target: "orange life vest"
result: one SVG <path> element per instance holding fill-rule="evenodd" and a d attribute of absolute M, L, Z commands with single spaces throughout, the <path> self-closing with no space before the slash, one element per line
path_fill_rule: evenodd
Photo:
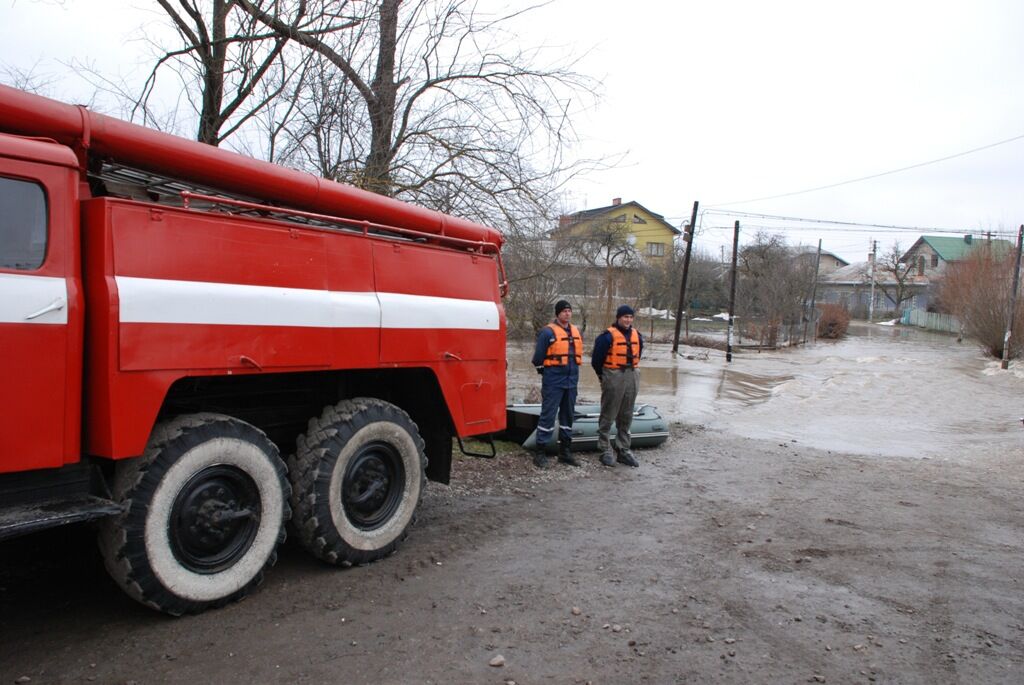
<path fill-rule="evenodd" d="M 582 364 L 582 339 L 578 329 L 571 323 L 569 333 L 563 328 L 553 323 L 546 326 L 554 332 L 555 338 L 548 348 L 544 361 L 544 366 L 562 366 L 568 364 L 570 339 L 573 343 L 575 362 L 578 366 Z"/>
<path fill-rule="evenodd" d="M 612 338 L 612 343 L 604 362 L 604 368 L 621 369 L 628 367 L 627 346 L 632 346 L 632 367 L 637 367 L 639 363 L 640 351 L 639 332 L 634 328 L 629 329 L 631 338 L 628 342 L 622 332 L 617 327 L 613 326 L 607 329 Z"/>

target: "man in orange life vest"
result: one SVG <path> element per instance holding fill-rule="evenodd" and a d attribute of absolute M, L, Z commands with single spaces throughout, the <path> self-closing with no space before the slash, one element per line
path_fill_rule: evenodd
<path fill-rule="evenodd" d="M 600 460 L 603 465 L 613 467 L 616 461 L 629 466 L 638 467 L 638 463 L 630 449 L 631 439 L 630 431 L 639 384 L 638 364 L 643 352 L 643 338 L 633 326 L 634 312 L 630 306 L 622 305 L 617 309 L 615 324 L 596 338 L 591 363 L 600 380 L 602 392 L 598 434 L 598 447 L 601 452 Z M 613 420 L 618 428 L 613 447 L 610 440 L 610 431 Z M 615 457 L 612 452 L 614 446 Z"/>
<path fill-rule="evenodd" d="M 539 331 L 532 362 L 542 376 L 542 407 L 537 427 L 534 463 L 538 468 L 546 468 L 548 461 L 547 446 L 554 438 L 556 413 L 558 414 L 559 438 L 559 461 L 572 466 L 580 465 L 571 452 L 572 428 L 580 365 L 582 361 L 583 345 L 579 330 L 571 323 L 572 309 L 568 301 L 560 300 L 555 305 L 555 320 Z"/>

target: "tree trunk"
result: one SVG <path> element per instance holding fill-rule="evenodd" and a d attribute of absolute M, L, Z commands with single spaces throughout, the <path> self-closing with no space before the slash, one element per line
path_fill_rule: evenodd
<path fill-rule="evenodd" d="M 398 85 L 395 81 L 394 76 L 397 41 L 398 11 L 401 0 L 382 0 L 379 9 L 380 41 L 376 71 L 370 87 L 375 96 L 367 102 L 371 129 L 370 150 L 366 158 L 363 184 L 366 189 L 379 194 L 389 196 L 394 193 L 391 175 L 392 147 Z"/>
<path fill-rule="evenodd" d="M 202 103 L 197 140 L 215 146 L 220 143 L 220 128 L 224 124 L 221 112 L 224 92 L 224 74 L 228 45 L 226 40 L 227 30 L 227 17 L 233 3 L 231 0 L 212 0 L 212 39 L 200 47 L 204 67 Z"/>

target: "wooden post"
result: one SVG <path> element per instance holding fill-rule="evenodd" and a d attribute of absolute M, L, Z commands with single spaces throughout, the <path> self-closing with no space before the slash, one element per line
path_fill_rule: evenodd
<path fill-rule="evenodd" d="M 816 294 L 816 288 L 819 272 L 822 240 L 819 238 L 815 266 L 815 271 L 812 283 L 812 289 L 809 313 L 809 320 L 805 322 L 803 339 L 806 345 L 807 339 L 807 331 L 808 325 L 814 317 Z M 817 327 L 815 324 L 814 331 L 814 337 L 816 340 L 816 333 Z"/>
<path fill-rule="evenodd" d="M 877 241 L 872 240 L 872 244 L 871 261 L 869 269 L 870 279 L 870 294 L 868 320 L 869 323 L 873 323 L 875 285 L 875 274 L 877 254 Z"/>
<path fill-rule="evenodd" d="M 740 222 L 736 220 L 734 226 L 734 234 L 731 273 L 730 295 L 727 328 L 727 339 L 726 362 L 732 362 L 732 339 L 733 323 L 735 307 L 735 300 L 737 273 L 738 247 L 739 234 L 740 230 Z"/>
<path fill-rule="evenodd" d="M 691 252 L 695 234 L 695 225 L 699 203 L 698 201 L 694 201 L 689 227 L 685 233 L 687 245 L 686 245 L 679 297 L 677 304 L 672 353 L 675 354 L 678 352 L 681 323 L 685 304 L 685 297 L 689 266 L 691 257 Z"/>
<path fill-rule="evenodd" d="M 1024 225 L 1020 225 L 1017 243 L 1016 256 L 1010 301 L 1009 313 L 1006 330 L 1004 336 L 1003 350 L 1001 364 L 1001 369 L 1008 369 L 1009 353 L 1009 348 L 1014 322 L 1021 263 L 1022 249 L 1024 246 Z"/>

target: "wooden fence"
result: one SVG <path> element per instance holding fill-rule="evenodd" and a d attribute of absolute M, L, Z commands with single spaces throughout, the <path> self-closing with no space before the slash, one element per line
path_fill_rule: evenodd
<path fill-rule="evenodd" d="M 930 312 L 918 309 L 909 309 L 904 311 L 901 320 L 901 324 L 916 326 L 930 330 L 953 333 L 959 333 L 960 329 L 960 323 L 953 315 Z"/>

